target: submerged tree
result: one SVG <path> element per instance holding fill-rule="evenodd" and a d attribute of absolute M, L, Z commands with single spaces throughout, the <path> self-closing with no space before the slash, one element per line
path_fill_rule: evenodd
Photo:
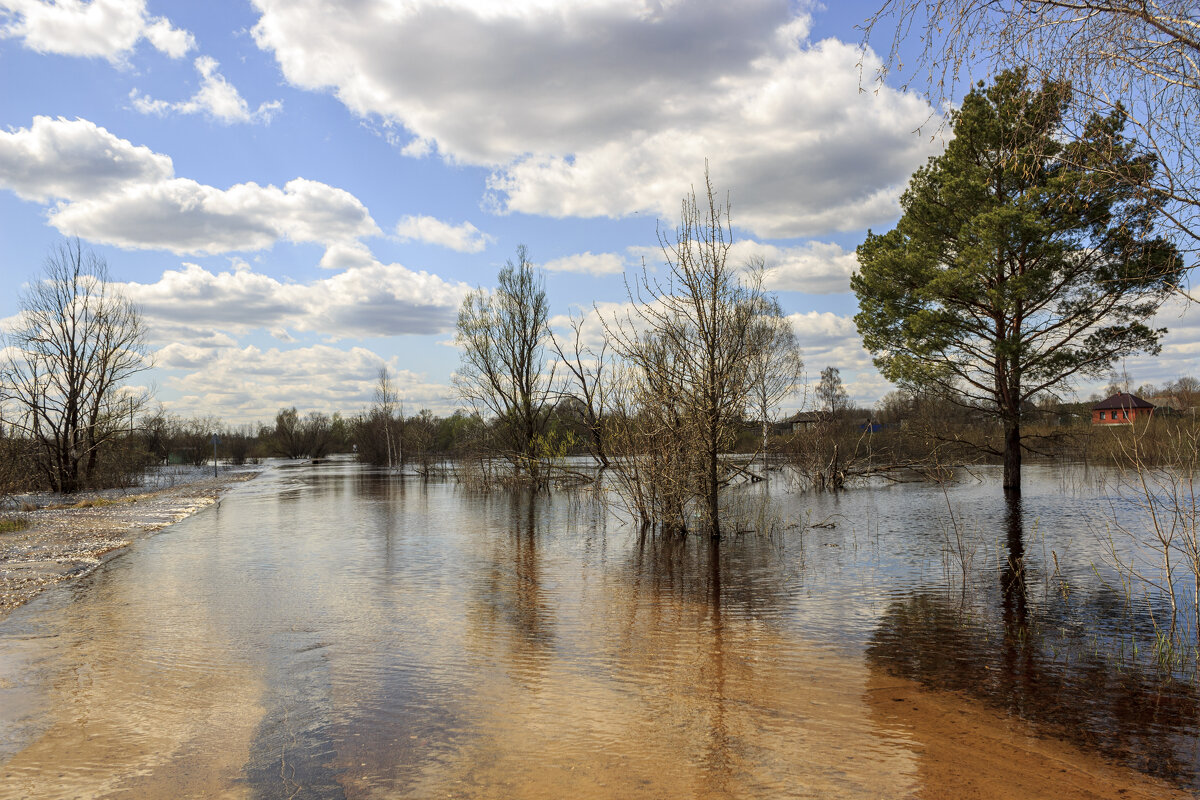
<path fill-rule="evenodd" d="M 554 370 L 547 363 L 546 353 L 548 305 L 544 289 L 524 246 L 519 246 L 516 262 L 509 260 L 499 274 L 497 288 L 492 293 L 478 288 L 465 297 L 459 313 L 457 328 L 457 341 L 462 353 L 460 367 L 454 378 L 460 396 L 481 417 L 494 419 L 499 453 L 511 461 L 516 469 L 535 481 L 539 479 L 541 456 L 547 445 L 545 438 L 550 400 L 553 394 Z"/>
<path fill-rule="evenodd" d="M 1121 115 L 1093 116 L 1077 134 L 1064 127 L 1064 114 L 1071 101 L 1070 88 L 1057 82 L 1031 88 L 1022 71 L 1008 71 L 970 93 L 952 119 L 954 137 L 944 152 L 915 173 L 901 200 L 903 215 L 894 231 L 869 235 L 858 251 L 860 270 L 850 281 L 861 306 L 855 322 L 883 375 L 905 388 L 936 388 L 957 402 L 995 415 L 1003 424 L 1004 487 L 1019 489 L 1024 408 L 1034 397 L 1069 383 L 1074 376 L 1102 376 L 1118 357 L 1140 352 L 1157 353 L 1162 330 L 1145 325 L 1183 271 L 1175 247 L 1153 234 L 1158 210 L 1156 196 L 1137 189 L 1155 172 L 1154 158 L 1139 154 L 1123 135 Z M 1091 170 L 1088 165 L 1098 160 L 1105 169 Z"/>
<path fill-rule="evenodd" d="M 749 354 L 748 375 L 750 405 L 760 420 L 764 466 L 767 458 L 769 428 L 782 402 L 794 393 L 802 378 L 803 360 L 793 327 L 783 312 L 776 298 L 764 296 L 751 327 L 750 334 L 753 344 Z"/>
<path fill-rule="evenodd" d="M 574 391 L 567 399 L 575 401 L 569 405 L 576 413 L 587 432 L 586 447 L 594 459 L 604 468 L 609 467 L 609 461 L 604 430 L 604 419 L 610 409 L 609 394 L 612 377 L 607 338 L 601 337 L 598 346 L 593 347 L 587 343 L 584 331 L 586 315 L 570 316 L 571 339 L 568 346 L 564 347 L 563 340 L 552 334 L 551 342 L 559 363 L 568 371 Z"/>
<path fill-rule="evenodd" d="M 378 368 L 372 406 L 355 419 L 352 428 L 355 445 L 359 460 L 391 469 L 404 463 L 405 455 L 402 442 L 404 429 L 403 405 L 391 373 L 385 364 Z"/>
<path fill-rule="evenodd" d="M 722 456 L 735 441 L 751 391 L 751 364 L 756 342 L 755 325 L 765 306 L 760 282 L 746 282 L 728 259 L 732 238 L 728 207 L 719 204 L 706 174 L 705 193 L 699 199 L 693 191 L 683 201 L 679 226 L 672 236 L 659 239 L 667 266 L 665 278 L 658 279 L 644 272 L 640 284 L 630 290 L 633 311 L 627 319 L 608 323 L 616 352 L 631 371 L 626 381 L 633 394 L 625 409 L 626 418 L 636 417 L 645 434 L 643 440 L 662 461 L 648 478 L 659 483 L 668 499 L 664 519 L 662 509 L 652 510 L 658 519 L 642 519 L 682 531 L 688 530 L 686 510 L 694 504 L 700 512 L 705 530 L 714 538 L 720 538 L 720 491 L 726 479 Z"/>
<path fill-rule="evenodd" d="M 272 452 L 280 456 L 291 459 L 297 459 L 305 456 L 307 452 L 303 423 L 298 411 L 295 407 L 279 409 L 276 415 L 274 427 L 262 433 L 261 437 L 269 440 Z"/>
<path fill-rule="evenodd" d="M 124 382 L 150 366 L 142 321 L 136 306 L 110 283 L 105 261 L 73 240 L 59 244 L 46 259 L 42 276 L 25 291 L 14 329 L 5 337 L 7 348 L 0 370 L 0 396 L 11 408 L 6 422 L 36 444 L 36 463 L 54 491 L 73 492 L 86 487 L 106 445 L 129 430 L 128 422 L 144 400 L 143 394 L 122 392 Z"/>

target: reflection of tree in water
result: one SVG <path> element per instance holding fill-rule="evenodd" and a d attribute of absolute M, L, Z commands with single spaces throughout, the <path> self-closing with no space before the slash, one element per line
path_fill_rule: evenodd
<path fill-rule="evenodd" d="M 540 497 L 531 492 L 514 492 L 497 498 L 497 503 L 506 503 L 507 526 L 489 535 L 491 550 L 490 563 L 476 587 L 476 601 L 472 606 L 471 618 L 477 624 L 475 630 L 489 641 L 497 634 L 504 634 L 514 668 L 523 673 L 539 671 L 545 662 L 545 651 L 552 647 L 555 639 L 553 610 L 545 598 L 542 586 L 541 544 L 542 524 Z"/>
<path fill-rule="evenodd" d="M 376 469 L 365 467 L 361 467 L 352 473 L 351 478 L 353 482 L 355 495 L 360 498 L 375 501 L 403 500 L 405 488 L 405 483 L 402 477 L 393 472 L 382 469 Z"/>
<path fill-rule="evenodd" d="M 672 670 L 664 670 L 661 677 L 668 681 L 692 681 L 674 690 L 683 695 L 694 693 L 703 701 L 695 708 L 703 716 L 699 760 L 703 770 L 705 791 L 725 797 L 743 776 L 736 775 L 755 743 L 743 739 L 734 720 L 743 711 L 744 687 L 756 683 L 747 670 L 753 670 L 753 660 L 748 661 L 737 631 L 744 635 L 746 621 L 782 617 L 795 594 L 794 576 L 780 566 L 789 559 L 769 537 L 728 537 L 721 541 L 705 537 L 663 537 L 644 532 L 627 556 L 621 587 L 630 590 L 619 635 L 624 638 L 622 650 L 636 652 L 648 645 L 640 639 L 658 640 L 658 634 L 669 629 L 672 637 L 691 638 L 695 645 L 694 658 L 683 657 Z"/>
<path fill-rule="evenodd" d="M 774 618 L 781 616 L 796 599 L 798 583 L 802 577 L 802 562 L 798 554 L 788 552 L 772 537 L 761 536 L 727 537 L 719 547 L 711 547 L 699 537 L 666 537 L 643 533 L 628 554 L 623 575 L 642 601 L 650 604 L 688 602 L 712 603 L 717 600 L 726 611 L 741 617 Z"/>
<path fill-rule="evenodd" d="M 1132 665 L 1119 663 L 1110 655 L 1079 641 L 1068 653 L 1059 648 L 1063 642 L 1042 634 L 1074 627 L 1075 615 L 1064 605 L 1051 605 L 1039 610 L 1039 620 L 1031 623 L 1025 571 L 1024 534 L 1019 496 L 1010 497 L 1006 517 L 1008 558 L 1001 568 L 999 619 L 965 613 L 958 604 L 935 592 L 919 593 L 891 604 L 882 616 L 867 649 L 868 662 L 875 666 L 935 689 L 962 692 L 1028 720 L 1043 732 L 1101 752 L 1137 769 L 1193 789 L 1200 784 L 1200 764 L 1193 743 L 1200 728 L 1200 700 L 1194 687 Z M 1119 606 L 1120 599 L 1100 591 L 1093 602 L 1095 611 Z"/>

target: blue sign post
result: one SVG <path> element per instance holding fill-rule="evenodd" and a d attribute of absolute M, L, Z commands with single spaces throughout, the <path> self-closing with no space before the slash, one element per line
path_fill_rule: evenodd
<path fill-rule="evenodd" d="M 217 477 L 217 447 L 220 442 L 219 436 L 214 432 L 212 436 L 213 452 L 214 479 Z"/>

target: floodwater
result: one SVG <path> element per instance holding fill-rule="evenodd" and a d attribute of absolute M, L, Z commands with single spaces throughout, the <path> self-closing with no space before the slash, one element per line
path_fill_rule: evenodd
<path fill-rule="evenodd" d="M 1144 654 L 1163 615 L 1163 598 L 1120 583 L 1107 552 L 1137 553 L 1111 525 L 1135 510 L 1101 492 L 1106 475 L 1034 466 L 1020 504 L 1007 503 L 992 472 L 945 487 L 917 484 L 863 488 L 836 495 L 789 491 L 781 479 L 730 496 L 751 517 L 769 493 L 774 532 L 671 542 L 643 536 L 585 494 L 489 495 L 337 463 L 274 469 L 203 512 L 135 546 L 79 582 L 47 592 L 0 623 L 0 798 L 101 797 L 373 798 L 1188 797 L 1200 789 L 1197 686 L 1180 669 L 1156 668 Z"/>

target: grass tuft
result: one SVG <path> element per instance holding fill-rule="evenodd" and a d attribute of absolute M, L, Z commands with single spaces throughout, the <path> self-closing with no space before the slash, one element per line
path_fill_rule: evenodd
<path fill-rule="evenodd" d="M 27 519 L 21 518 L 0 518 L 0 534 L 14 533 L 29 529 L 30 523 Z"/>

